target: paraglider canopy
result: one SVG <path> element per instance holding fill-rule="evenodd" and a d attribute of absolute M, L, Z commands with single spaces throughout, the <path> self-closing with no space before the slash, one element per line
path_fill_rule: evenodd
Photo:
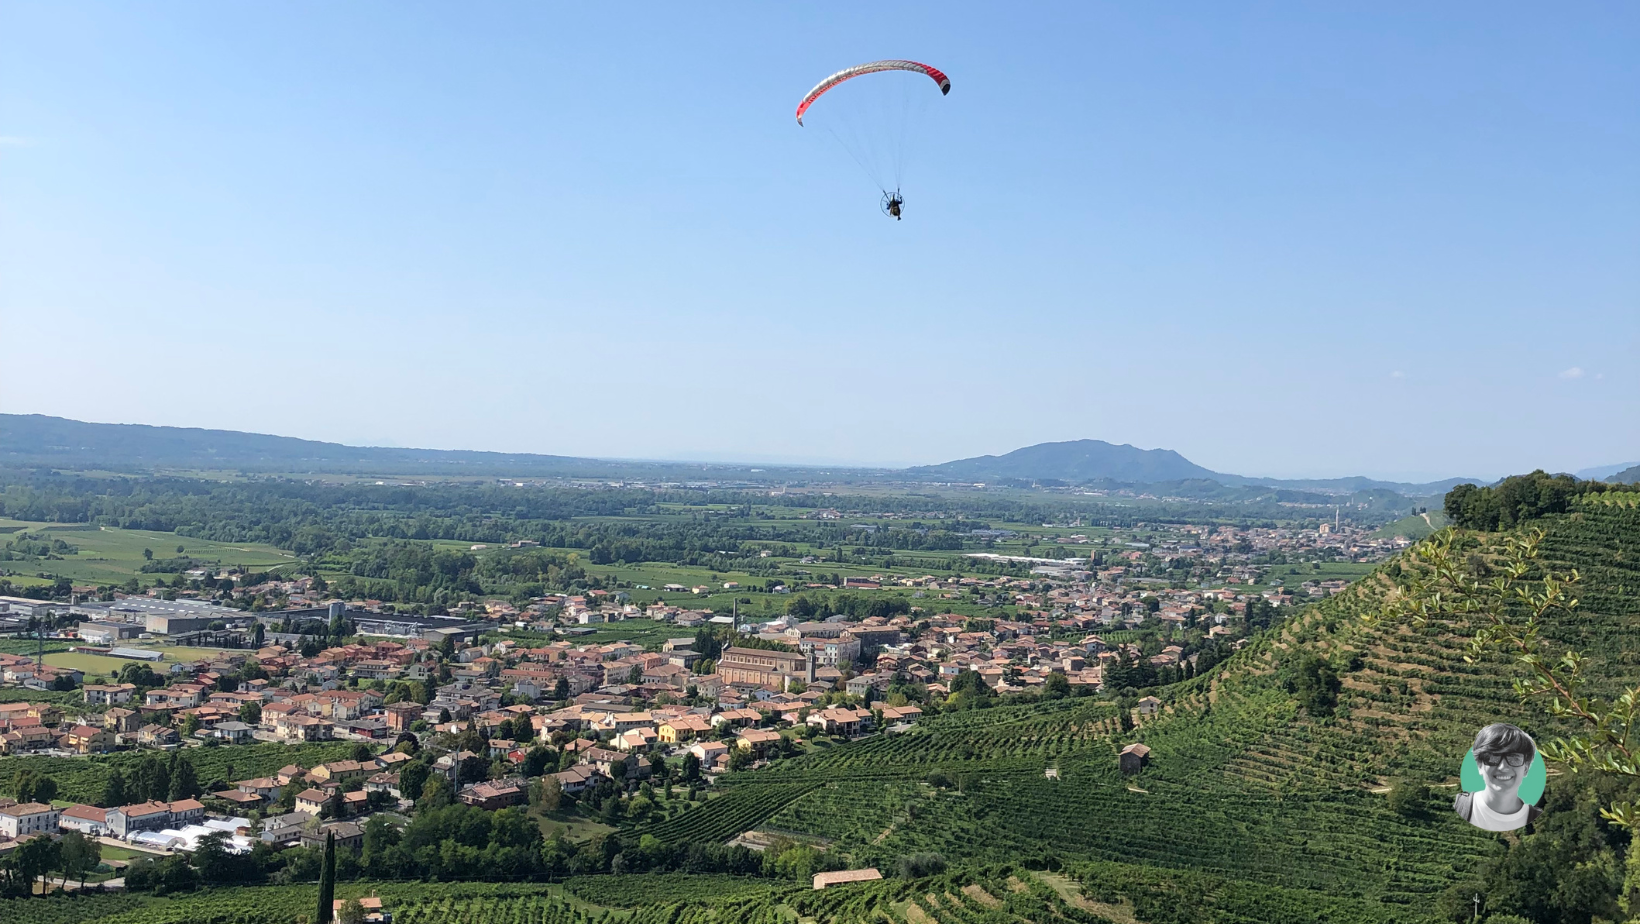
<path fill-rule="evenodd" d="M 845 81 L 862 75 L 887 71 L 908 71 L 926 74 L 939 86 L 942 95 L 949 95 L 951 84 L 949 78 L 942 72 L 928 65 L 908 60 L 885 60 L 854 66 L 837 72 L 824 79 L 807 94 L 796 110 L 796 119 L 799 125 L 803 124 L 804 114 L 815 101 L 829 90 Z"/>
<path fill-rule="evenodd" d="M 914 61 L 894 59 L 864 63 L 835 72 L 814 86 L 804 97 L 794 113 L 799 126 L 805 125 L 805 117 L 812 116 L 814 124 L 836 139 L 883 193 L 882 208 L 887 216 L 900 219 L 904 201 L 900 194 L 905 167 L 914 144 L 917 124 L 932 102 L 948 94 L 952 83 L 945 73 L 929 65 Z M 838 90 L 843 84 L 866 75 L 876 75 Z M 931 92 L 927 80 L 939 88 L 939 96 Z"/>

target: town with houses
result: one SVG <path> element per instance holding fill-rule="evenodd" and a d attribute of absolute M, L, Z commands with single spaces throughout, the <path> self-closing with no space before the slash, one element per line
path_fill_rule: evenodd
<path fill-rule="evenodd" d="M 975 677 L 993 695 L 1091 695 L 1105 692 L 1112 672 L 1139 664 L 1187 675 L 1207 652 L 1232 650 L 1246 639 L 1249 607 L 1282 607 L 1339 592 L 1346 580 L 1271 579 L 1254 557 L 1336 547 L 1357 562 L 1379 560 L 1407 542 L 1331 533 L 1325 524 L 1316 532 L 1175 527 L 1168 542 L 1128 543 L 1091 567 L 1086 559 L 1041 559 L 1028 577 L 867 575 L 846 579 L 842 589 L 913 591 L 911 612 L 862 618 L 788 615 L 759 622 L 680 604 L 635 605 L 624 592 L 545 595 L 526 606 L 480 599 L 444 615 L 405 615 L 371 601 L 316 600 L 302 579 L 281 590 L 291 607 L 253 612 L 209 600 L 130 595 L 66 604 L 19 598 L 0 599 L 0 616 L 20 639 L 24 620 L 49 613 L 75 621 L 52 636 L 80 652 L 118 658 L 127 665 L 111 676 L 92 677 L 27 654 L 0 654 L 0 684 L 60 694 L 50 701 L 0 701 L 0 753 L 87 756 L 130 750 L 166 753 L 189 748 L 352 741 L 350 757 L 217 784 L 179 799 L 103 805 L 0 799 L 0 855 L 30 839 L 74 831 L 143 850 L 187 851 L 217 832 L 236 850 L 311 845 L 328 835 L 343 847 L 358 846 L 368 815 L 410 813 L 427 782 L 419 769 L 409 787 L 401 775 L 412 762 L 446 779 L 462 803 L 491 809 L 527 803 L 531 785 L 548 784 L 569 800 L 599 784 L 628 789 L 660 778 L 706 787 L 724 773 L 747 772 L 800 751 L 812 739 L 905 733 L 955 695 L 963 676 Z M 591 627 L 640 620 L 678 630 L 659 645 L 577 640 Z M 1011 615 L 991 617 L 941 612 L 943 599 L 1003 601 Z M 217 656 L 191 661 L 165 660 L 164 644 L 223 645 Z M 1213 569 L 1216 580 L 1185 583 L 1167 578 L 1179 562 Z M 1149 695 L 1132 705 L 1139 717 L 1160 705 Z M 1130 748 L 1122 766 L 1146 756 Z"/>

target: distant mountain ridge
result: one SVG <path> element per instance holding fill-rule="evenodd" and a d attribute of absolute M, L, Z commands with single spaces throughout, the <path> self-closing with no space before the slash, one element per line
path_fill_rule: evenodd
<path fill-rule="evenodd" d="M 864 467 L 620 460 L 524 453 L 355 446 L 250 432 L 131 424 L 92 423 L 42 415 L 0 414 L 0 463 L 118 471 L 177 470 L 230 470 L 251 472 L 395 475 L 458 475 L 679 480 L 704 477 L 761 482 L 813 479 L 823 467 L 838 476 L 913 481 L 995 482 L 1016 481 L 1098 486 L 1139 485 L 1179 489 L 1178 494 L 1201 495 L 1214 484 L 1237 488 L 1267 488 L 1334 495 L 1387 490 L 1414 498 L 1442 494 L 1459 483 L 1485 483 L 1480 479 L 1453 478 L 1421 484 L 1390 482 L 1361 477 L 1322 479 L 1281 479 L 1250 477 L 1212 471 L 1169 449 L 1145 449 L 1093 439 L 1035 444 L 1008 452 L 898 470 Z M 1611 480 L 1640 479 L 1640 467 L 1612 476 Z"/>
<path fill-rule="evenodd" d="M 1631 475 L 1640 469 L 1640 462 L 1626 462 L 1583 469 L 1573 473 L 1575 477 L 1587 480 L 1601 480 L 1609 483 L 1626 475 Z"/>
<path fill-rule="evenodd" d="M 630 462 L 526 453 L 363 447 L 248 432 L 131 424 L 90 423 L 49 416 L 0 414 L 0 463 L 47 465 L 57 467 L 119 471 L 166 469 L 297 473 L 301 472 L 576 477 L 600 478 L 675 475 L 685 472 L 748 472 L 748 466 Z"/>
<path fill-rule="evenodd" d="M 1216 472 L 1191 462 L 1176 451 L 1163 449 L 1142 450 L 1127 444 L 1115 445 L 1098 439 L 1041 443 L 998 456 L 989 455 L 904 470 L 907 475 L 977 482 L 1014 479 L 1082 484 L 1106 481 L 1142 484 L 1202 480 L 1238 487 L 1257 486 L 1332 494 L 1387 490 L 1411 496 L 1424 496 L 1446 492 L 1459 483 L 1485 483 L 1479 479 L 1453 478 L 1421 484 L 1381 481 L 1360 476 L 1326 479 L 1281 479 L 1250 477 Z"/>

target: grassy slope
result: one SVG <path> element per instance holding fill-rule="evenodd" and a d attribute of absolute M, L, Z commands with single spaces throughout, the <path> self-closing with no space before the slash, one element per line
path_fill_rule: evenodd
<path fill-rule="evenodd" d="M 1414 540 L 1423 539 L 1438 529 L 1450 525 L 1450 521 L 1442 511 L 1435 510 L 1423 515 L 1409 515 L 1384 526 L 1372 534 L 1376 538 L 1391 538 L 1399 536 Z"/>

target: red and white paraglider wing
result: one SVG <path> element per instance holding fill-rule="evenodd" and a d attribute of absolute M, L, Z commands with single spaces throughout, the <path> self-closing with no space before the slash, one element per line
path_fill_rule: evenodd
<path fill-rule="evenodd" d="M 830 89 L 852 78 L 867 74 L 894 70 L 924 73 L 936 82 L 942 94 L 949 94 L 950 80 L 943 72 L 926 64 L 905 60 L 883 60 L 847 68 L 829 76 L 816 85 L 804 98 L 796 110 L 797 123 L 801 126 L 804 114 L 813 103 Z"/>

